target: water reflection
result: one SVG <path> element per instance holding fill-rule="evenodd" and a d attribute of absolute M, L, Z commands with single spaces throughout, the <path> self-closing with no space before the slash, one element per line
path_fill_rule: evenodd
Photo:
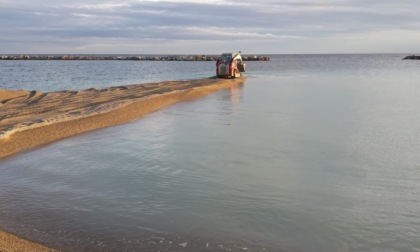
<path fill-rule="evenodd" d="M 232 104 L 239 103 L 237 102 L 241 101 L 243 93 L 243 89 L 245 85 L 246 84 L 240 83 L 242 84 L 239 84 L 231 86 L 230 91 L 231 95 L 230 96 L 232 103 Z"/>
<path fill-rule="evenodd" d="M 385 81 L 382 74 L 375 79 L 355 77 L 350 73 L 343 76 L 274 76 L 248 79 L 245 85 L 223 90 L 200 99 L 167 107 L 134 122 L 77 136 L 5 160 L 0 163 L 0 226 L 17 233 L 65 250 L 128 250 L 253 251 L 361 251 L 417 251 L 420 247 L 417 235 L 420 231 L 420 222 L 417 214 L 420 204 L 416 192 L 420 191 L 418 162 L 420 149 L 417 132 L 420 102 L 415 94 L 420 90 L 414 79 L 395 86 L 401 76 Z"/>

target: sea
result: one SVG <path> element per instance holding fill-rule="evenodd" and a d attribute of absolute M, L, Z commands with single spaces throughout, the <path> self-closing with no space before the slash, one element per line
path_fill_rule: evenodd
<path fill-rule="evenodd" d="M 63 251 L 414 251 L 420 250 L 420 61 L 402 60 L 405 54 L 361 54 L 271 55 L 271 62 L 247 62 L 244 84 L 221 90 L 201 98 L 168 106 L 129 123 L 93 131 L 24 151 L 0 161 L 0 229 Z M 0 89 L 22 89 L 43 91 L 75 90 L 170 80 L 186 80 L 213 77 L 215 73 L 215 62 L 115 61 L 52 61 L 0 61 Z"/>

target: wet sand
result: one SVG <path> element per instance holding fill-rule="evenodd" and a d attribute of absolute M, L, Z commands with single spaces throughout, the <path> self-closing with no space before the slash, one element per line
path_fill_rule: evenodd
<path fill-rule="evenodd" d="M 92 130 L 128 122 L 173 103 L 201 97 L 218 90 L 245 82 L 243 78 L 233 79 L 222 79 L 210 78 L 205 79 L 186 81 L 169 81 L 157 83 L 131 85 L 111 87 L 98 90 L 93 88 L 82 91 L 62 91 L 46 93 L 34 91 L 20 91 L 0 90 L 0 159 L 23 150 Z"/>
<path fill-rule="evenodd" d="M 32 148 L 85 132 L 97 129 L 129 122 L 142 116 L 174 103 L 199 98 L 215 91 L 244 83 L 245 78 L 229 79 L 222 79 L 210 78 L 205 79 L 186 81 L 170 81 L 155 83 L 120 86 L 98 89 L 89 89 L 82 91 L 63 91 L 44 93 L 36 91 L 15 90 L 0 90 L 0 159 L 27 149 Z M 0 231 L 0 251 L 54 251 L 40 245 L 24 240 L 16 236 Z"/>
<path fill-rule="evenodd" d="M 58 251 L 53 249 L 22 239 L 14 235 L 6 233 L 7 232 L 0 231 L 0 251 L 3 252 L 51 252 Z"/>

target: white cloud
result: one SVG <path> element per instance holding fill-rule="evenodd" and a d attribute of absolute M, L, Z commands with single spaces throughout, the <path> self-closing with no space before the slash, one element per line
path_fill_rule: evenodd
<path fill-rule="evenodd" d="M 248 32 L 246 28 L 236 28 L 228 27 L 224 28 L 216 27 L 187 27 L 184 31 L 189 32 L 196 34 L 210 36 L 214 37 L 214 39 L 223 38 L 227 37 L 235 40 L 248 39 L 271 39 L 269 40 L 278 39 L 298 39 L 303 38 L 299 36 L 285 35 L 275 35 L 270 33 Z"/>
<path fill-rule="evenodd" d="M 91 50 L 96 53 L 109 52 L 145 50 L 164 50 L 191 51 L 193 46 L 196 50 L 212 50 L 218 46 L 229 45 L 231 40 L 256 53 L 291 53 L 356 52 L 384 49 L 396 52 L 405 51 L 409 48 L 420 48 L 417 44 L 420 24 L 417 15 L 420 3 L 409 0 L 391 0 L 375 1 L 353 0 L 239 0 L 168 0 L 164 1 L 152 0 L 123 0 L 119 1 L 83 0 L 66 1 L 62 0 L 41 0 L 36 2 L 28 0 L 16 0 L 12 1 L 0 0 L 0 31 L 2 35 L 0 42 L 1 53 L 17 53 L 30 48 L 32 53 L 38 53 L 45 50 L 70 51 Z"/>
<path fill-rule="evenodd" d="M 95 10 L 110 10 L 117 9 L 117 8 L 130 6 L 130 4 L 128 3 L 107 3 L 105 4 L 86 4 L 78 5 L 74 6 L 74 7 L 82 9 Z"/>
<path fill-rule="evenodd" d="M 77 17 L 88 18 L 96 18 L 94 17 L 96 16 L 87 14 L 79 13 L 72 13 L 73 15 Z"/>
<path fill-rule="evenodd" d="M 198 0 L 200 1 L 194 0 L 135 0 L 134 2 L 144 3 L 145 2 L 163 3 L 192 3 L 209 4 L 224 4 L 225 2 L 226 1 L 218 0 Z"/>

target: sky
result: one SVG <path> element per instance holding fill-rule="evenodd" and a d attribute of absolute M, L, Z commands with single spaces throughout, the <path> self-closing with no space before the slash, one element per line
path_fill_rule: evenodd
<path fill-rule="evenodd" d="M 420 53 L 420 19 L 418 15 L 420 8 L 420 1 L 416 0 L 202 0 L 148 0 L 112 0 L 108 1 L 88 0 L 0 0 L 0 54 L 189 54 L 218 54 L 222 52 L 241 51 L 245 54 L 295 54 L 318 53 Z"/>

